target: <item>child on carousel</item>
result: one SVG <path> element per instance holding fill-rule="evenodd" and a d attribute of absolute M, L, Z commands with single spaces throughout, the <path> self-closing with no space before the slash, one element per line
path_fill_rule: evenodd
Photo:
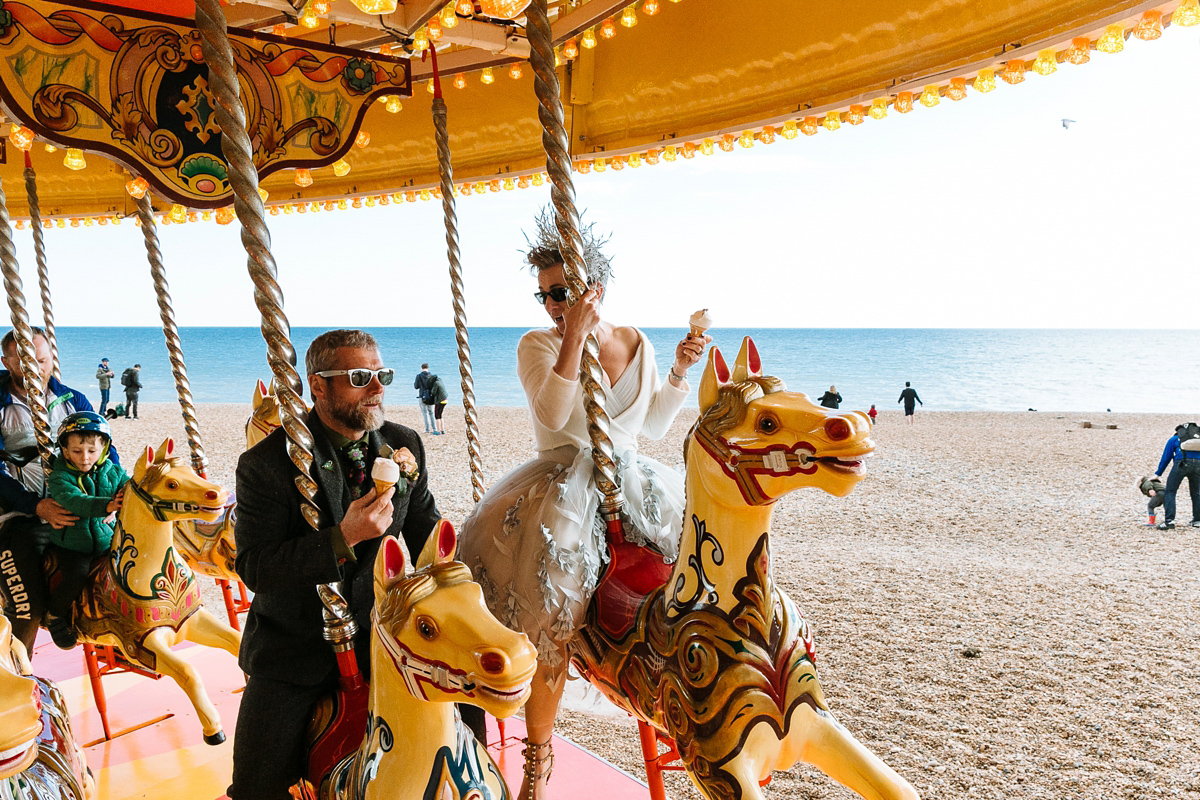
<path fill-rule="evenodd" d="M 56 645 L 64 650 L 76 646 L 78 635 L 72 622 L 72 605 L 84 589 L 94 559 L 108 551 L 114 532 L 112 523 L 123 499 L 123 487 L 129 477 L 122 467 L 110 458 L 111 432 L 106 420 L 95 412 L 81 411 L 67 416 L 59 428 L 57 441 L 61 451 L 54 461 L 47 485 L 50 496 L 79 519 L 71 525 L 49 532 L 47 550 L 56 556 L 59 581 L 55 587 L 52 583 L 45 623 Z"/>

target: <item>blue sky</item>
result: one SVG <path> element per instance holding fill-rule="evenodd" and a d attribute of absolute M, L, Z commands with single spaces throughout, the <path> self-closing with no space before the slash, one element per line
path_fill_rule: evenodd
<path fill-rule="evenodd" d="M 1197 285 L 1197 193 L 1200 185 L 1200 29 L 1170 29 L 1155 43 L 1131 39 L 1120 55 L 1095 54 L 1086 66 L 1061 65 L 1057 73 L 954 102 L 805 138 L 634 170 L 575 176 L 578 201 L 598 230 L 609 231 L 616 278 L 605 301 L 608 320 L 645 326 L 682 326 L 695 308 L 710 306 L 718 325 L 745 327 L 1011 327 L 1198 328 L 1200 317 L 1181 315 L 1180 290 Z M 293 325 L 436 326 L 453 324 L 440 204 L 431 202 L 329 213 L 268 217 L 288 315 Z M 140 231 L 128 221 L 119 227 L 46 230 L 57 325 L 158 325 L 158 316 Z M 471 325 L 533 327 L 545 320 L 532 298 L 535 282 L 521 268 L 522 233 L 549 194 L 546 188 L 458 198 L 458 210 Z M 159 228 L 179 325 L 259 325 L 236 225 L 197 224 Z M 38 296 L 30 233 L 16 232 L 27 297 Z"/>

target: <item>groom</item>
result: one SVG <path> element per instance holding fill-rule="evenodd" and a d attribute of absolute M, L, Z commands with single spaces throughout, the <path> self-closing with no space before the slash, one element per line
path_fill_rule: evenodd
<path fill-rule="evenodd" d="M 287 455 L 285 432 L 281 427 L 240 457 L 236 475 L 238 512 L 235 530 L 238 574 L 255 595 L 246 623 L 239 663 L 248 676 L 236 727 L 232 784 L 227 791 L 232 800 L 289 800 L 289 788 L 303 776 L 305 764 L 304 731 L 316 699 L 335 691 L 338 675 L 334 652 L 322 638 L 323 616 L 316 585 L 339 582 L 358 626 L 355 651 L 364 674 L 369 670 L 370 614 L 373 602 L 372 567 L 383 534 L 402 538 L 414 562 L 440 515 L 429 489 L 423 445 L 415 430 L 383 420 L 384 387 L 391 383 L 394 372 L 383 366 L 376 340 L 359 330 L 333 330 L 320 335 L 311 345 L 304 360 L 314 407 L 306 419 L 314 440 L 311 476 L 319 486 L 320 529 L 313 529 L 301 514 L 301 496 L 294 483 L 295 468 Z M 405 447 L 414 454 L 420 475 L 410 484 L 403 476 L 395 488 L 378 497 L 369 476 L 373 461 Z"/>

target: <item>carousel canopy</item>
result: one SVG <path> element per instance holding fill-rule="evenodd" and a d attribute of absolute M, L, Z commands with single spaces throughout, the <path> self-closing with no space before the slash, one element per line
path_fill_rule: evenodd
<path fill-rule="evenodd" d="M 1157 38 L 1166 26 L 1200 24 L 1199 0 L 1153 3 L 1124 0 L 946 0 L 918 3 L 890 0 L 805 6 L 776 0 L 550 0 L 550 12 L 573 160 L 580 171 L 633 167 L 834 130 L 844 124 L 885 124 L 887 116 L 972 97 L 1119 52 L 1128 37 Z M 226 5 L 256 160 L 271 205 L 317 204 L 328 207 L 429 198 L 438 182 L 431 113 L 433 64 L 428 51 L 435 48 L 449 119 L 456 188 L 468 192 L 539 185 L 545 164 L 523 15 L 527 0 L 413 0 L 389 5 L 387 0 L 258 0 Z M 217 209 L 220 221 L 232 220 L 229 185 L 190 1 L 128 0 L 114 3 L 25 1 L 0 7 L 0 98 L 8 125 L 2 176 L 14 218 L 29 214 L 20 184 L 24 148 L 36 169 L 43 217 L 108 217 L 132 212 L 134 194 L 149 188 L 182 222 L 188 209 Z"/>

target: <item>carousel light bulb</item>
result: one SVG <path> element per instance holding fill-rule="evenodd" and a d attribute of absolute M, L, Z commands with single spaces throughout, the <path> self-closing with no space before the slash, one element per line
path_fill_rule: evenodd
<path fill-rule="evenodd" d="M 394 13 L 397 9 L 397 0 L 350 0 L 357 8 L 365 13 L 374 15 L 389 14 Z"/>
<path fill-rule="evenodd" d="M 535 173 L 532 177 L 532 183 L 534 187 L 539 187 L 543 185 L 546 177 L 545 173 L 539 173 Z"/>
<path fill-rule="evenodd" d="M 447 29 L 455 27 L 458 23 L 458 17 L 455 9 L 455 5 L 452 1 L 442 11 L 440 15 L 442 26 Z"/>
<path fill-rule="evenodd" d="M 386 206 L 390 204 L 390 198 L 387 194 L 382 194 L 378 196 L 378 203 L 382 206 Z M 327 211 L 328 209 L 328 205 L 327 203 Z"/>
<path fill-rule="evenodd" d="M 686 142 L 680 147 L 680 152 L 685 159 L 689 159 L 694 158 L 697 148 L 695 144 L 691 142 Z"/>
<path fill-rule="evenodd" d="M 235 217 L 235 213 L 232 206 L 226 206 L 216 210 L 215 217 L 217 223 L 221 225 L 226 225 L 231 223 Z M 285 205 L 284 209 L 285 213 L 290 213 L 291 209 L 291 205 Z"/>
<path fill-rule="evenodd" d="M 63 163 L 67 168 L 76 171 L 84 169 L 87 165 L 83 150 L 76 148 L 68 148 Z"/>
<path fill-rule="evenodd" d="M 390 113 L 399 113 L 403 107 L 400 96 L 396 95 L 388 95 L 385 105 L 385 109 Z"/>
<path fill-rule="evenodd" d="M 144 197 L 149 188 L 148 182 L 144 178 L 136 177 L 126 182 L 125 189 L 130 196 L 136 199 L 140 199 Z"/>
<path fill-rule="evenodd" d="M 487 85 L 494 83 L 495 78 L 493 68 L 489 67 L 485 67 L 481 73 L 481 82 Z"/>
<path fill-rule="evenodd" d="M 990 69 L 982 69 L 977 74 L 973 81 L 973 88 L 980 93 L 986 93 L 992 91 L 996 88 L 996 84 L 994 70 Z"/>
<path fill-rule="evenodd" d="M 355 139 L 356 146 L 363 148 L 367 147 L 370 142 L 370 134 L 364 130 L 360 130 Z"/>
<path fill-rule="evenodd" d="M 661 151 L 657 149 L 649 149 L 645 155 L 645 163 L 652 166 L 659 164 L 661 157 Z"/>
<path fill-rule="evenodd" d="M 21 219 L 17 219 L 15 223 L 15 228 L 18 230 L 24 230 L 25 226 L 25 221 Z"/>
<path fill-rule="evenodd" d="M 853 125 L 857 125 L 863 122 L 865 115 L 865 108 L 861 105 L 856 104 L 850 106 L 846 113 L 846 123 Z"/>
<path fill-rule="evenodd" d="M 285 23 L 279 23 L 274 25 L 272 29 L 272 33 L 277 36 L 282 37 L 286 37 L 287 27 Z"/>
<path fill-rule="evenodd" d="M 784 123 L 782 135 L 788 140 L 795 140 L 801 132 L 808 136 L 816 135 L 819 127 L 816 117 L 808 116 L 798 123 L 794 120 L 789 120 Z"/>
<path fill-rule="evenodd" d="M 598 173 L 602 173 L 607 171 L 607 160 L 602 157 L 595 159 L 592 163 L 593 170 Z"/>
<path fill-rule="evenodd" d="M 510 177 L 504 179 L 503 184 L 503 189 L 506 191 L 513 191 L 516 187 L 515 180 Z"/>
<path fill-rule="evenodd" d="M 593 49 L 598 45 L 594 28 L 589 28 L 583 32 L 580 41 L 580 45 L 586 49 Z"/>
<path fill-rule="evenodd" d="M 66 219 L 60 218 L 55 220 L 55 226 L 61 229 L 66 227 Z"/>
<path fill-rule="evenodd" d="M 1057 56 L 1056 51 L 1052 48 L 1048 48 L 1040 51 L 1032 66 L 1033 71 L 1040 75 L 1048 75 L 1054 73 L 1057 69 Z"/>
<path fill-rule="evenodd" d="M 336 204 L 338 210 L 347 210 L 349 206 L 348 201 L 344 199 L 339 199 Z"/>
<path fill-rule="evenodd" d="M 564 58 L 571 60 L 575 59 L 578 55 L 579 51 L 578 43 L 575 38 L 571 38 L 564 43 L 562 51 Z"/>
<path fill-rule="evenodd" d="M 574 166 L 576 171 L 581 174 L 589 174 L 592 170 L 592 161 L 580 160 L 575 162 Z"/>
<path fill-rule="evenodd" d="M 427 24 L 427 30 L 428 38 L 432 41 L 438 41 L 444 36 L 444 31 L 439 17 L 433 16 Z"/>
<path fill-rule="evenodd" d="M 522 189 L 526 189 L 530 187 L 531 183 L 530 175 L 523 175 L 518 177 L 517 184 L 518 188 Z"/>
<path fill-rule="evenodd" d="M 264 188 L 260 187 L 256 190 L 264 204 L 266 202 L 269 196 L 269 192 Z"/>
<path fill-rule="evenodd" d="M 963 100 L 967 96 L 966 87 L 966 82 L 964 77 L 954 77 L 951 81 L 946 90 L 946 96 L 955 102 Z"/>
<path fill-rule="evenodd" d="M 737 141 L 740 146 L 747 149 L 752 148 L 755 143 L 754 133 L 750 130 L 746 130 L 738 137 Z"/>
<path fill-rule="evenodd" d="M 1139 21 L 1135 26 L 1133 30 L 1133 35 L 1144 41 L 1148 41 L 1157 39 L 1161 37 L 1163 30 L 1161 16 L 1162 18 L 1162 12 L 1158 10 L 1149 10 L 1144 13 Z"/>
<path fill-rule="evenodd" d="M 366 207 L 371 208 L 376 206 L 376 198 L 373 196 L 367 196 L 364 200 Z"/>
<path fill-rule="evenodd" d="M 415 52 L 420 53 L 429 48 L 429 38 L 425 28 L 419 28 L 413 36 L 412 45 Z"/>
<path fill-rule="evenodd" d="M 1200 0 L 1183 0 L 1171 15 L 1171 23 L 1183 27 L 1189 27 L 1200 25 Z"/>
<path fill-rule="evenodd" d="M 351 199 L 351 207 L 355 209 L 360 209 L 362 206 L 362 197 L 355 197 Z"/>
<path fill-rule="evenodd" d="M 628 155 L 627 160 L 628 165 L 632 168 L 639 168 L 643 162 L 643 156 L 639 153 L 632 153 Z"/>
<path fill-rule="evenodd" d="M 9 137 L 9 141 L 17 148 L 22 151 L 28 152 L 32 147 L 34 140 L 34 133 L 29 128 L 22 126 L 14 126 L 11 131 Z"/>
<path fill-rule="evenodd" d="M 1096 45 L 1096 49 L 1102 52 L 1112 54 L 1120 52 L 1124 49 L 1124 30 L 1123 25 L 1117 23 L 1106 26 L 1104 33 L 1098 39 Z"/>
<path fill-rule="evenodd" d="M 476 194 L 484 194 L 487 192 L 488 186 L 485 182 L 480 181 L 474 185 L 474 189 Z M 409 202 L 415 202 L 415 194 L 413 197 L 409 199 Z"/>
<path fill-rule="evenodd" d="M 213 216 L 212 211 L 210 210 L 205 210 L 201 212 L 201 219 L 204 221 L 211 221 Z M 277 207 L 273 206 L 270 209 L 271 213 L 278 214 Z"/>
<path fill-rule="evenodd" d="M 923 90 L 919 98 L 919 102 L 924 106 L 928 108 L 936 106 L 940 103 L 940 95 L 937 85 L 927 85 Z"/>
<path fill-rule="evenodd" d="M 1024 81 L 1025 65 L 1025 61 L 1021 59 L 1014 59 L 1007 62 L 1000 76 L 1003 81 L 1011 85 L 1015 85 Z"/>
<path fill-rule="evenodd" d="M 187 221 L 187 212 L 185 207 L 180 204 L 173 204 L 170 209 L 169 213 L 169 217 L 173 223 L 182 224 Z"/>
<path fill-rule="evenodd" d="M 710 156 L 714 154 L 715 150 L 715 141 L 711 138 L 706 138 L 702 140 L 700 147 L 700 152 L 706 156 Z"/>
<path fill-rule="evenodd" d="M 381 45 L 380 46 L 378 52 L 381 56 L 392 56 L 393 54 L 392 46 L 386 43 Z"/>
<path fill-rule="evenodd" d="M 80 218 L 70 218 L 70 227 L 76 228 L 80 226 Z M 185 217 L 186 219 L 186 214 Z"/>
<path fill-rule="evenodd" d="M 776 129 L 772 126 L 768 125 L 763 128 L 759 135 L 759 141 L 763 144 L 768 145 L 774 143 L 776 138 Z"/>
<path fill-rule="evenodd" d="M 622 26 L 629 28 L 635 27 L 638 23 L 636 8 L 632 5 L 625 8 L 622 13 L 620 21 Z"/>
<path fill-rule="evenodd" d="M 313 0 L 312 5 L 314 12 L 320 15 L 328 14 L 330 10 L 330 4 L 329 0 Z"/>
<path fill-rule="evenodd" d="M 458 0 L 456 7 L 457 13 L 465 15 L 473 15 L 475 12 L 473 0 Z"/>
<path fill-rule="evenodd" d="M 611 168 L 615 171 L 620 171 L 624 169 L 627 163 L 625 157 L 621 156 L 613 156 L 610 161 Z"/>
<path fill-rule="evenodd" d="M 288 216 L 294 212 L 294 208 L 292 204 L 288 203 L 283 205 L 283 213 Z"/>
<path fill-rule="evenodd" d="M 600 36 L 608 40 L 614 38 L 617 32 L 615 23 L 613 17 L 608 17 L 602 21 L 600 28 Z"/>
<path fill-rule="evenodd" d="M 334 174 L 338 177 L 343 177 L 349 173 L 351 169 L 350 164 L 343 158 L 334 162 L 332 166 Z"/>
<path fill-rule="evenodd" d="M 482 13 L 487 16 L 505 19 L 516 19 L 529 4 L 529 0 L 478 0 Z"/>
<path fill-rule="evenodd" d="M 295 171 L 294 181 L 297 186 L 304 188 L 313 185 L 313 179 L 310 170 L 306 168 L 297 168 Z"/>
<path fill-rule="evenodd" d="M 737 138 L 732 134 L 723 134 L 719 141 L 718 145 L 723 152 L 732 152 L 734 148 Z"/>
<path fill-rule="evenodd" d="M 427 93 L 433 95 L 436 93 L 436 89 L 433 78 L 427 80 L 425 84 Z"/>
<path fill-rule="evenodd" d="M 513 80 L 518 80 L 522 77 L 523 73 L 520 63 L 513 63 L 509 69 L 509 75 Z"/>
<path fill-rule="evenodd" d="M 824 118 L 823 125 L 826 129 L 826 130 L 833 131 L 840 129 L 841 125 L 841 117 L 839 112 L 833 111 L 835 112 L 827 112 Z"/>
<path fill-rule="evenodd" d="M 887 114 L 887 99 L 883 97 L 879 97 L 872 101 L 870 109 L 868 113 L 873 119 L 880 120 L 886 118 Z"/>
<path fill-rule="evenodd" d="M 659 11 L 659 3 L 655 0 L 645 0 L 640 11 L 645 15 L 650 16 L 656 15 Z"/>
<path fill-rule="evenodd" d="M 554 61 L 554 65 L 556 68 L 562 66 L 564 62 L 561 47 L 556 47 L 553 49 Z"/>
<path fill-rule="evenodd" d="M 467 81 L 464 74 L 459 73 L 454 76 L 452 83 L 456 89 L 462 89 L 466 87 Z"/>
<path fill-rule="evenodd" d="M 298 21 L 300 25 L 310 29 L 315 29 L 319 23 L 319 19 L 313 7 L 313 5 L 310 1 L 304 8 Z"/>
<path fill-rule="evenodd" d="M 898 93 L 894 101 L 893 107 L 896 112 L 903 114 L 913 111 L 913 93 L 908 91 L 904 91 Z"/>
<path fill-rule="evenodd" d="M 271 205 L 268 210 L 270 214 L 275 216 L 279 215 L 280 211 L 280 205 Z"/>
<path fill-rule="evenodd" d="M 1070 63 L 1076 65 L 1081 65 L 1090 61 L 1090 52 L 1092 45 L 1090 40 L 1086 37 L 1077 37 L 1072 40 L 1072 44 L 1065 52 L 1065 59 Z"/>
<path fill-rule="evenodd" d="M 46 143 L 44 146 L 45 151 L 48 153 L 52 153 L 56 152 L 58 148 L 52 144 Z"/>

